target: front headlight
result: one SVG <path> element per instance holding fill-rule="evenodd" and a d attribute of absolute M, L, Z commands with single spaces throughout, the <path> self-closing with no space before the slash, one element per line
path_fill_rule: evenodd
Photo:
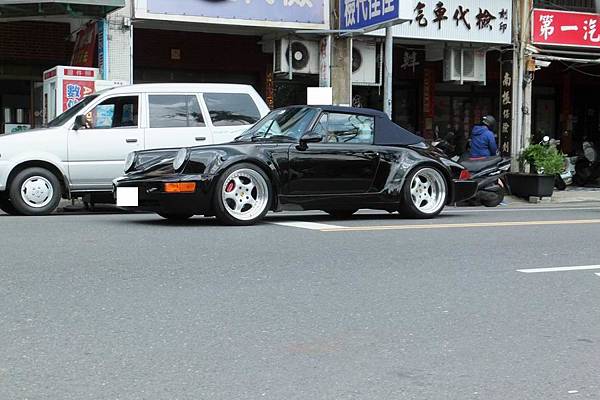
<path fill-rule="evenodd" d="M 127 173 L 131 170 L 135 163 L 136 157 L 136 152 L 133 152 L 129 153 L 126 159 L 124 168 L 124 172 Z"/>
<path fill-rule="evenodd" d="M 187 158 L 187 149 L 183 148 L 177 152 L 177 153 L 173 161 L 173 167 L 175 170 L 179 170 L 183 165 Z"/>

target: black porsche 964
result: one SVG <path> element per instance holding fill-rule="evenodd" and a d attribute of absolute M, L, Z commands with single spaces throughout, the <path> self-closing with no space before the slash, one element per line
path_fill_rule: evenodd
<path fill-rule="evenodd" d="M 225 224 L 248 225 L 261 220 L 269 210 L 322 210 L 336 217 L 348 217 L 361 208 L 397 211 L 414 218 L 430 218 L 439 214 L 445 205 L 471 198 L 476 193 L 476 183 L 464 178 L 463 168 L 424 143 L 423 139 L 396 125 L 384 113 L 374 110 L 332 106 L 295 106 L 274 110 L 231 143 L 176 149 L 158 149 L 134 152 L 127 157 L 124 176 L 114 180 L 114 192 L 119 206 L 136 210 L 149 210 L 169 219 L 185 219 L 195 215 L 215 216 Z"/>

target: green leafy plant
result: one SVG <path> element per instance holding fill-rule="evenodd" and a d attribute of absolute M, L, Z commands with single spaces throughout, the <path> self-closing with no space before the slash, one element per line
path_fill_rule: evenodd
<path fill-rule="evenodd" d="M 524 149 L 519 158 L 519 162 L 529 164 L 532 170 L 532 173 L 551 175 L 559 174 L 563 171 L 565 164 L 565 156 L 554 147 L 538 144 L 533 144 Z"/>

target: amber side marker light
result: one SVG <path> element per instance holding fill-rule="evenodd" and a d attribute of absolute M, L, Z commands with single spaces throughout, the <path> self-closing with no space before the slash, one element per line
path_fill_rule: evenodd
<path fill-rule="evenodd" d="M 165 183 L 164 186 L 164 191 L 167 193 L 190 193 L 195 191 L 196 187 L 196 183 L 194 182 L 178 182 L 174 183 Z"/>

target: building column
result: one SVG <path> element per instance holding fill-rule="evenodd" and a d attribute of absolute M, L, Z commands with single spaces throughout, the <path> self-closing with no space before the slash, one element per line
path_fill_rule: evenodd
<path fill-rule="evenodd" d="M 122 80 L 129 84 L 133 83 L 133 26 L 131 22 L 133 14 L 133 0 L 127 0 L 124 7 L 109 14 L 106 18 L 107 47 L 105 60 L 107 61 L 107 74 L 105 75 L 108 80 Z"/>
<path fill-rule="evenodd" d="M 340 37 L 333 34 L 331 48 L 331 80 L 333 104 L 340 105 L 352 105 L 352 84 L 351 80 L 352 74 L 351 66 L 352 56 L 352 39 L 349 37 Z M 331 10 L 330 18 L 332 30 L 339 28 L 339 17 L 338 13 L 340 0 L 333 0 L 330 2 Z"/>

